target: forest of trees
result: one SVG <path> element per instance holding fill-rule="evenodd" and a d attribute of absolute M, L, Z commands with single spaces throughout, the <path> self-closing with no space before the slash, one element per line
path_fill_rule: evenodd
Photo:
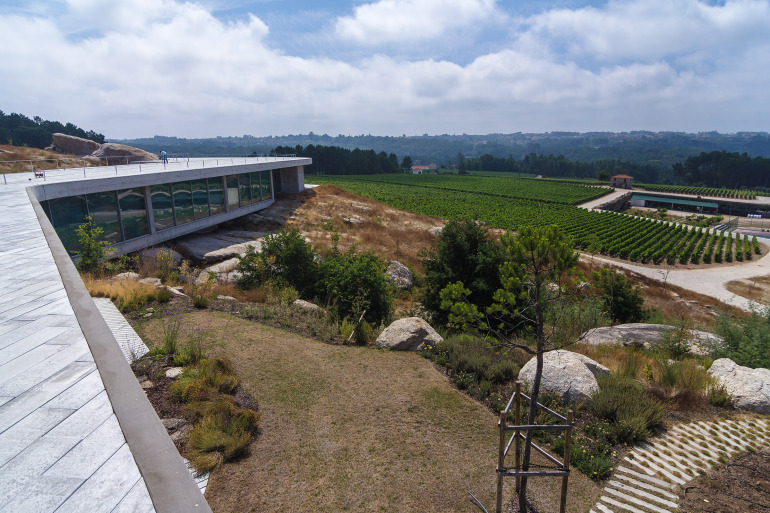
<path fill-rule="evenodd" d="M 6 114 L 0 111 L 0 144 L 12 144 L 18 146 L 25 146 L 43 149 L 52 143 L 52 133 L 61 133 L 92 140 L 99 143 L 105 143 L 104 135 L 91 131 L 84 130 L 71 123 L 62 124 L 61 122 L 44 120 L 37 116 L 31 119 L 25 115 L 16 113 Z"/>
<path fill-rule="evenodd" d="M 312 144 L 305 147 L 298 145 L 294 147 L 278 146 L 271 152 L 277 155 L 292 154 L 303 157 L 313 158 L 313 165 L 307 169 L 307 174 L 335 174 L 339 175 L 356 174 L 370 174 L 393 173 L 403 171 L 395 153 L 388 154 L 384 152 L 377 153 L 373 150 L 363 150 L 358 148 L 351 150 L 334 146 L 317 146 Z"/>
<path fill-rule="evenodd" d="M 770 159 L 761 157 L 752 157 L 744 153 L 730 153 L 723 151 L 714 151 L 708 153 L 704 152 L 696 156 L 689 157 L 684 164 L 678 163 L 673 166 L 674 173 L 684 184 L 711 187 L 721 187 L 735 189 L 742 187 L 756 189 L 765 189 L 770 187 Z"/>
<path fill-rule="evenodd" d="M 519 161 L 511 156 L 507 158 L 498 158 L 488 154 L 472 159 L 466 159 L 462 154 L 458 155 L 458 168 L 460 172 L 467 171 L 499 171 L 529 173 L 546 177 L 589 178 L 597 179 L 601 176 L 610 176 L 616 174 L 631 174 L 637 181 L 649 183 L 656 183 L 667 175 L 666 170 L 656 165 L 636 163 L 618 160 L 576 161 L 567 159 L 564 155 L 539 155 L 531 152 Z"/>

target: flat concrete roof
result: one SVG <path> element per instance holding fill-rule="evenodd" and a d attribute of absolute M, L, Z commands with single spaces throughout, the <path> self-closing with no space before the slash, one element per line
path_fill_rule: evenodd
<path fill-rule="evenodd" d="M 170 512 L 211 511 L 133 375 L 115 339 L 81 281 L 79 275 L 37 201 L 45 198 L 43 186 L 73 184 L 78 191 L 85 185 L 118 189 L 127 177 L 135 177 L 166 174 L 164 182 L 175 181 L 167 173 L 177 173 L 185 179 L 201 169 L 216 167 L 223 176 L 246 164 L 266 168 L 309 165 L 310 159 L 252 158 L 177 160 L 167 164 L 149 163 L 93 168 L 48 171 L 38 179 L 31 172 L 5 175 L 0 183 L 0 216 L 4 221 L 0 237 L 0 484 L 0 511 L 79 512 Z"/>

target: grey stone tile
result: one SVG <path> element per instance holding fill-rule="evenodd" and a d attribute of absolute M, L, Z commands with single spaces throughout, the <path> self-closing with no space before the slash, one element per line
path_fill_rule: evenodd
<path fill-rule="evenodd" d="M 5 334 L 13 331 L 30 323 L 32 321 L 18 320 L 11 320 L 13 321 L 8 321 L 4 323 L 0 323 L 0 336 Z"/>
<path fill-rule="evenodd" d="M 5 431 L 54 397 L 62 392 L 91 372 L 92 368 L 91 364 L 84 362 L 76 362 L 67 367 L 29 390 L 0 406 L 0 433 Z"/>
<path fill-rule="evenodd" d="M 111 513 L 154 513 L 155 510 L 143 479 L 140 479 L 128 493 L 120 502 Z"/>
<path fill-rule="evenodd" d="M 13 399 L 13 397 L 7 396 L 0 396 L 0 406 L 1 406 L 9 401 Z"/>
<path fill-rule="evenodd" d="M 0 349 L 0 363 L 4 364 L 24 354 L 49 341 L 57 335 L 60 335 L 71 328 L 61 328 L 52 326 L 45 328 L 22 339 L 12 343 Z"/>
<path fill-rule="evenodd" d="M 112 511 L 141 478 L 139 471 L 127 445 L 123 445 L 94 475 L 79 488 L 57 509 L 55 513 L 76 513 L 87 512 L 98 513 L 102 512 L 106 513 Z"/>
<path fill-rule="evenodd" d="M 3 476 L 3 485 L 0 489 L 0 511 L 11 513 L 46 511 L 53 511 L 83 483 L 81 479 L 70 479 L 52 478 L 40 476 L 14 475 L 16 476 Z"/>
<path fill-rule="evenodd" d="M 92 365 L 93 371 L 62 392 L 44 405 L 45 409 L 77 409 L 81 407 L 100 393 L 105 390 L 103 383 L 95 365 Z"/>
<path fill-rule="evenodd" d="M 0 395 L 19 395 L 32 388 L 37 384 L 60 371 L 76 361 L 86 353 L 91 353 L 84 338 L 79 341 L 68 346 L 57 346 L 63 348 L 62 350 L 35 365 L 22 374 L 15 377 L 0 384 Z"/>
<path fill-rule="evenodd" d="M 109 418 L 58 460 L 43 474 L 48 476 L 88 478 L 125 444 L 126 442 L 116 417 L 114 415 Z"/>
<path fill-rule="evenodd" d="M 0 383 L 5 382 L 39 363 L 62 349 L 61 346 L 42 344 L 29 351 L 1 365 L 0 366 Z"/>
<path fill-rule="evenodd" d="M 81 441 L 79 436 L 52 436 L 52 430 L 37 439 L 0 468 L 0 475 L 25 475 L 36 476 L 41 475 Z"/>
<path fill-rule="evenodd" d="M 0 475 L 3 475 L 2 466 L 15 457 L 35 441 L 44 435 L 74 412 L 74 410 L 60 409 L 38 409 L 0 435 Z"/>
<path fill-rule="evenodd" d="M 85 338 L 79 326 L 75 326 L 62 333 L 51 339 L 46 342 L 47 345 L 69 345 L 85 340 Z"/>
<path fill-rule="evenodd" d="M 106 420 L 109 416 L 114 415 L 110 401 L 105 391 L 100 393 L 58 425 L 49 432 L 50 436 L 63 437 L 78 436 L 82 438 L 89 434 Z"/>

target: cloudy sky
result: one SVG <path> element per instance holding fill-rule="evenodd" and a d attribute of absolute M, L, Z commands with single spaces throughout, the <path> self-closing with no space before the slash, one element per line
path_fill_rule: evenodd
<path fill-rule="evenodd" d="M 67 122 L 103 133 L 110 139 L 170 135 L 192 137 L 305 133 L 399 135 L 458 133 L 661 130 L 734 132 L 770 130 L 770 0 L 515 0 L 202 0 L 195 2 L 165 0 L 0 0 L 0 110 Z"/>

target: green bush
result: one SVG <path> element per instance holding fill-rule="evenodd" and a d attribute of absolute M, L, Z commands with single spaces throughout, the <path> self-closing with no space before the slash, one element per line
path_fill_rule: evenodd
<path fill-rule="evenodd" d="M 92 272 L 97 270 L 105 257 L 105 248 L 110 242 L 99 240 L 100 235 L 102 235 L 104 230 L 95 224 L 92 217 L 88 216 L 84 218 L 84 223 L 78 226 L 75 231 L 78 241 L 80 249 L 76 254 L 79 258 L 76 264 L 77 269 L 81 272 Z"/>
<path fill-rule="evenodd" d="M 634 287 L 624 274 L 609 268 L 603 268 L 598 272 L 593 273 L 594 284 L 604 305 L 605 311 L 613 321 L 620 323 L 628 323 L 639 322 L 644 319 L 644 313 L 642 306 L 644 300 L 639 287 Z"/>
<path fill-rule="evenodd" d="M 717 319 L 716 333 L 724 339 L 724 343 L 712 348 L 711 357 L 715 359 L 726 357 L 731 359 L 740 365 L 752 368 L 770 368 L 770 307 L 763 310 L 754 310 L 746 317 L 742 319 L 737 319 L 724 313 L 720 314 Z"/>
<path fill-rule="evenodd" d="M 591 399 L 588 405 L 588 410 L 608 422 L 611 428 L 608 439 L 613 443 L 632 443 L 644 440 L 651 435 L 651 430 L 661 424 L 666 411 L 663 405 L 648 395 L 640 383 L 630 378 L 610 375 L 596 377 L 601 389 Z"/>
<path fill-rule="evenodd" d="M 343 319 L 349 316 L 356 323 L 365 309 L 364 319 L 371 324 L 378 324 L 389 321 L 393 306 L 393 292 L 385 276 L 386 263 L 373 252 L 355 253 L 353 249 L 345 253 L 338 252 L 335 247 L 323 260 L 319 266 L 320 279 L 317 285 L 318 293 L 327 300 L 338 317 Z"/>
<path fill-rule="evenodd" d="M 318 270 L 316 260 L 316 254 L 311 246 L 305 240 L 297 228 L 293 227 L 284 227 L 279 233 L 268 235 L 264 239 L 261 253 L 257 253 L 251 248 L 247 248 L 247 253 L 243 256 L 237 268 L 243 274 L 238 281 L 238 285 L 246 289 L 251 289 L 269 280 L 273 280 L 282 286 L 291 286 L 298 290 L 301 296 L 311 297 L 318 277 Z"/>
<path fill-rule="evenodd" d="M 425 271 L 425 288 L 421 297 L 422 304 L 431 317 L 434 324 L 445 325 L 448 321 L 448 312 L 441 308 L 441 291 L 452 283 L 462 282 L 471 292 L 467 299 L 482 311 L 492 304 L 494 292 L 501 287 L 499 268 L 504 260 L 504 251 L 499 241 L 491 237 L 486 227 L 471 220 L 449 221 L 443 229 L 434 245 L 424 253 L 422 261 Z"/>
<path fill-rule="evenodd" d="M 518 374 L 520 366 L 513 358 L 493 349 L 487 341 L 467 335 L 454 335 L 439 343 L 435 348 L 437 365 L 447 367 L 453 375 L 466 374 L 472 376 L 472 382 L 481 382 L 486 381 L 492 384 L 497 385 L 512 381 Z"/>

